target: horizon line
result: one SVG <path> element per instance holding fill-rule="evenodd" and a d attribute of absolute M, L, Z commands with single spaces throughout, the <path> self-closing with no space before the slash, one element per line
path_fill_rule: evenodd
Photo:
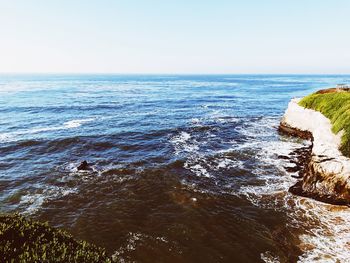
<path fill-rule="evenodd" d="M 186 73 L 182 72 L 168 73 L 161 73 L 141 72 L 0 72 L 0 75 L 171 75 L 226 75 L 316 75 L 339 75 L 350 76 L 350 73 L 262 73 L 264 72 L 256 73 L 204 73 L 206 72 L 200 73 Z"/>

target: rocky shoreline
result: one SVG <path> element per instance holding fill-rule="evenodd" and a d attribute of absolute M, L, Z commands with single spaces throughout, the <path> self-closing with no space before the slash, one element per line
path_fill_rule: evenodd
<path fill-rule="evenodd" d="M 339 150 L 341 133 L 335 135 L 331 130 L 331 124 L 329 120 L 319 112 L 301 107 L 298 103 L 300 99 L 292 99 L 280 123 L 279 132 L 281 133 L 299 137 L 303 139 L 311 140 L 312 144 L 301 151 L 297 155 L 299 160 L 296 166 L 300 166 L 299 176 L 301 179 L 288 190 L 294 194 L 313 198 L 317 200 L 332 204 L 343 205 L 350 206 L 350 159 L 342 155 Z"/>

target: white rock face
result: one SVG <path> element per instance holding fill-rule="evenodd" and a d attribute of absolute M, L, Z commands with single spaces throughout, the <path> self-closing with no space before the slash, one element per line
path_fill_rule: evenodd
<path fill-rule="evenodd" d="M 337 198 L 341 200 L 348 200 L 350 204 L 350 159 L 342 155 L 339 149 L 342 133 L 334 134 L 331 129 L 332 126 L 329 119 L 319 112 L 301 107 L 298 103 L 301 99 L 292 99 L 289 104 L 287 109 L 281 121 L 281 125 L 301 131 L 308 131 L 312 133 L 313 137 L 312 157 L 308 169 L 308 174 L 304 176 L 302 186 L 303 190 L 323 197 L 332 199 Z"/>

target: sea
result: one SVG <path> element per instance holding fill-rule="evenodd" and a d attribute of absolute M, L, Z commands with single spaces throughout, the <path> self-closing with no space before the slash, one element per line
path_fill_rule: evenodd
<path fill-rule="evenodd" d="M 292 194 L 287 190 L 299 180 L 293 170 L 293 151 L 309 146 L 311 142 L 278 134 L 278 125 L 291 98 L 304 96 L 319 89 L 350 82 L 350 76 L 344 75 L 123 75 L 1 74 L 0 79 L 0 212 L 10 213 L 17 212 L 35 220 L 48 221 L 49 225 L 65 229 L 78 239 L 86 240 L 104 248 L 118 262 L 350 262 L 350 208 L 327 204 Z M 78 172 L 77 168 L 84 159 L 90 164 L 90 170 Z"/>

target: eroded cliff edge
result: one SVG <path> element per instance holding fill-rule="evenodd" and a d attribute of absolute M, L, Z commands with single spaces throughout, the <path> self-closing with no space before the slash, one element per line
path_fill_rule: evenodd
<path fill-rule="evenodd" d="M 304 108 L 298 104 L 301 99 L 292 99 L 289 103 L 286 111 L 280 123 L 279 131 L 285 133 L 303 138 L 312 140 L 312 146 L 311 155 L 307 164 L 303 171 L 303 175 L 300 181 L 289 189 L 292 193 L 313 198 L 325 202 L 335 204 L 350 205 L 350 159 L 342 155 L 339 149 L 341 141 L 341 137 L 342 133 L 334 134 L 331 129 L 332 126 L 329 119 L 325 117 L 322 113 L 309 109 Z"/>

